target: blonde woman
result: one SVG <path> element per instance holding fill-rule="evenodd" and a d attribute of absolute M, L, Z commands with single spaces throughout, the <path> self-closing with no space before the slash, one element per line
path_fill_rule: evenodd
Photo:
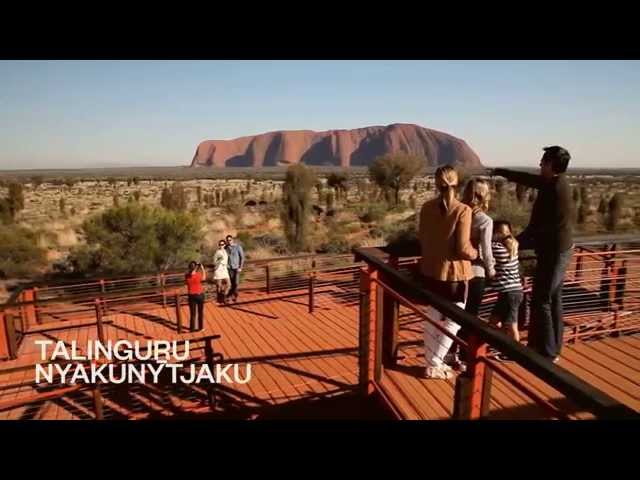
<path fill-rule="evenodd" d="M 477 259 L 478 252 L 471 243 L 472 209 L 456 199 L 455 193 L 459 181 L 457 172 L 454 167 L 447 165 L 437 169 L 435 175 L 435 183 L 440 195 L 424 204 L 420 213 L 419 226 L 419 238 L 422 254 L 420 270 L 425 288 L 464 308 L 467 294 L 467 283 L 473 276 L 470 262 Z M 425 377 L 430 378 L 452 378 L 453 370 L 442 361 L 454 341 L 429 322 L 425 322 L 424 339 L 426 364 Z M 461 326 L 447 318 L 435 308 L 428 307 L 427 312 L 431 320 L 441 321 L 444 328 L 454 336 Z"/>
<path fill-rule="evenodd" d="M 490 198 L 490 188 L 488 183 L 481 179 L 471 179 L 465 186 L 462 202 L 472 208 L 471 243 L 478 248 L 479 257 L 471 263 L 472 277 L 468 284 L 468 291 L 465 310 L 474 316 L 478 316 L 487 281 L 495 276 L 495 262 L 492 251 L 493 220 L 488 214 Z M 451 354 L 447 357 L 447 362 L 455 366 L 459 365 L 460 361 L 457 354 L 458 346 L 454 344 Z M 465 331 L 459 331 L 458 336 L 466 339 Z M 460 350 L 461 360 L 465 360 L 463 350 Z"/>
<path fill-rule="evenodd" d="M 216 286 L 218 303 L 226 303 L 226 296 L 228 287 L 230 283 L 230 280 L 228 268 L 228 254 L 226 250 L 226 244 L 225 240 L 219 240 L 218 248 L 214 254 L 213 260 L 214 268 L 213 278 Z"/>

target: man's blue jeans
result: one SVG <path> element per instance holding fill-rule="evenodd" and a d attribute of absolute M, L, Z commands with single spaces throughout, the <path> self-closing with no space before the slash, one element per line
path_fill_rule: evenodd
<path fill-rule="evenodd" d="M 573 250 L 572 248 L 562 252 L 537 252 L 537 265 L 534 280 L 532 295 L 531 316 L 528 345 L 542 355 L 551 360 L 560 355 L 563 341 L 564 324 L 563 319 L 562 290 L 566 269 L 571 258 Z"/>

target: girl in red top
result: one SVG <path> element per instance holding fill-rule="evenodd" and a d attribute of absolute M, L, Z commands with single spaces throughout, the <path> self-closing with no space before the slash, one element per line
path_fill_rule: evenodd
<path fill-rule="evenodd" d="M 203 330 L 203 322 L 204 292 L 202 283 L 206 278 L 206 272 L 203 265 L 199 264 L 192 260 L 189 264 L 189 270 L 185 277 L 188 293 L 190 316 L 190 327 L 191 331 L 199 331 Z M 198 320 L 196 325 L 196 307 Z"/>

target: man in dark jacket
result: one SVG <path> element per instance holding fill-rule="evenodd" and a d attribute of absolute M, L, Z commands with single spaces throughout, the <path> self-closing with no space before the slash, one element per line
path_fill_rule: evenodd
<path fill-rule="evenodd" d="M 561 146 L 546 147 L 540 163 L 540 175 L 536 175 L 502 169 L 493 169 L 493 175 L 498 175 L 525 186 L 538 189 L 538 194 L 534 203 L 529 224 L 517 238 L 521 249 L 532 249 L 536 251 L 537 263 L 533 286 L 528 346 L 555 363 L 559 358 L 563 337 L 563 329 L 562 288 L 566 269 L 573 251 L 572 228 L 572 214 L 573 208 L 571 190 L 565 174 L 570 158 L 570 153 Z"/>

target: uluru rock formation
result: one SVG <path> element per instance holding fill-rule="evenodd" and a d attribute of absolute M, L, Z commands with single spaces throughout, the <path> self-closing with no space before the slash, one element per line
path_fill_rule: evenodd
<path fill-rule="evenodd" d="M 331 130 L 320 132 L 308 130 L 291 130 L 271 132 L 258 135 L 242 137 L 231 140 L 207 140 L 198 145 L 191 164 L 192 167 L 254 167 L 287 165 L 301 162 L 308 165 L 323 166 L 368 166 L 377 156 L 395 153 L 405 153 L 419 155 L 425 157 L 429 166 L 436 166 L 450 163 L 468 167 L 482 167 L 479 157 L 464 141 L 448 134 L 412 124 L 393 124 L 386 126 L 376 126 L 347 130 Z"/>

